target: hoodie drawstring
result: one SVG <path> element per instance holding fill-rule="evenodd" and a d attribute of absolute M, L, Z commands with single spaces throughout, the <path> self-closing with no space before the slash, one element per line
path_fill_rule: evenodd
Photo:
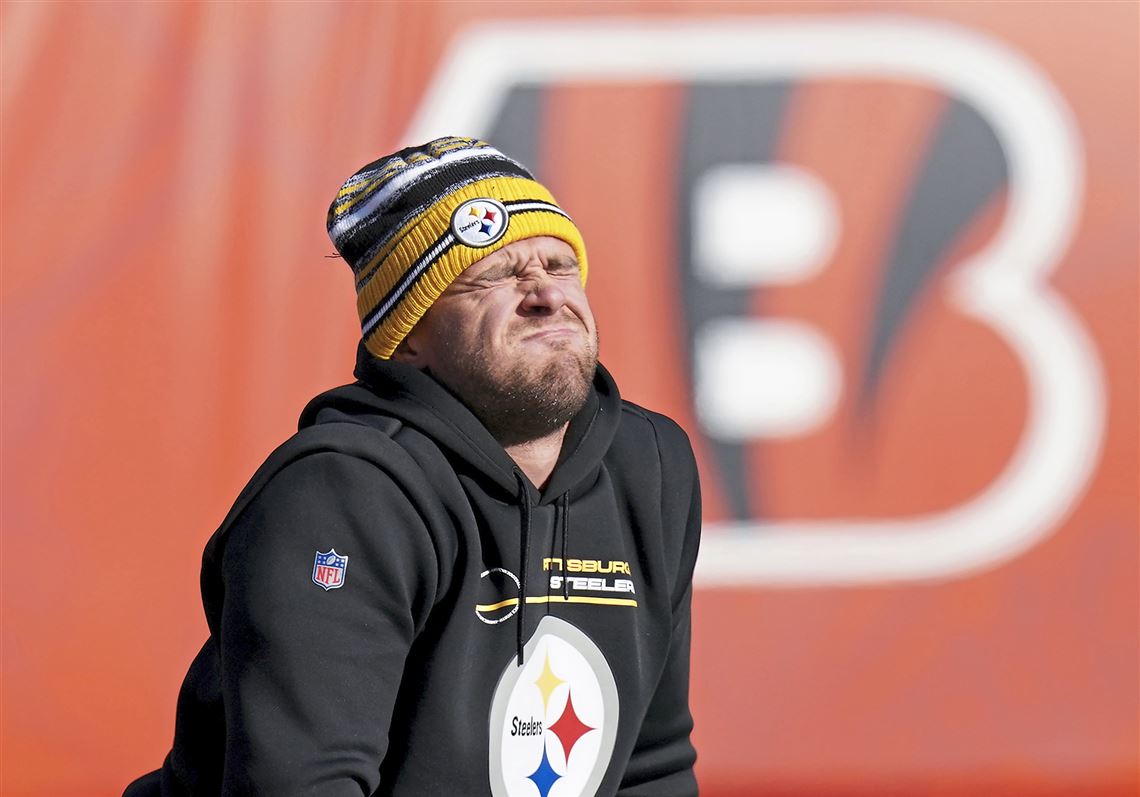
<path fill-rule="evenodd" d="M 520 536 L 519 595 L 517 608 L 516 639 L 517 665 L 522 666 L 524 659 L 525 611 L 527 599 L 527 574 L 530 549 L 531 525 L 531 502 L 526 480 L 522 473 L 516 469 L 515 473 L 518 485 L 518 498 L 520 513 Z M 569 521 L 569 492 L 561 494 L 559 501 L 559 517 L 561 529 L 562 597 L 564 602 L 568 601 L 569 595 L 566 567 L 568 547 Z"/>
<path fill-rule="evenodd" d="M 527 597 L 527 566 L 529 558 L 530 532 L 530 498 L 525 478 L 517 469 L 515 473 L 518 482 L 519 492 L 521 548 L 519 582 L 519 598 L 517 615 L 516 634 L 517 661 L 518 667 L 523 665 L 526 595 Z"/>
<path fill-rule="evenodd" d="M 561 505 L 561 562 L 562 578 L 561 582 L 563 602 L 568 601 L 568 580 L 566 576 L 567 550 L 567 540 L 570 526 L 569 521 L 569 492 L 562 494 L 560 501 Z"/>

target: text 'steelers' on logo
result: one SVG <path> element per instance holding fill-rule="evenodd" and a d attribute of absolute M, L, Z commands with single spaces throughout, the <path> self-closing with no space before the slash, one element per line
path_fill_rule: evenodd
<path fill-rule="evenodd" d="M 348 556 L 338 554 L 334 547 L 326 552 L 316 551 L 312 575 L 312 581 L 325 590 L 338 589 L 344 585 Z"/>
<path fill-rule="evenodd" d="M 451 221 L 452 232 L 459 241 L 471 247 L 484 247 L 495 243 L 506 232 L 509 215 L 507 209 L 500 203 L 490 198 L 478 198 L 463 203 L 454 211 Z"/>
<path fill-rule="evenodd" d="M 557 617 L 545 616 L 524 649 L 524 665 L 518 666 L 512 656 L 496 688 L 491 707 L 489 758 L 492 797 L 542 797 L 595 794 L 610 763 L 615 740 L 619 709 L 616 684 L 609 666 L 600 650 L 580 629 Z"/>

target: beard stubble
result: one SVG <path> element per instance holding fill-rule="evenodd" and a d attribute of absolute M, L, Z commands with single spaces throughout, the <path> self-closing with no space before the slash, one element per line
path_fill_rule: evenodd
<path fill-rule="evenodd" d="M 541 365 L 521 359 L 505 363 L 490 353 L 483 344 L 463 352 L 461 346 L 449 346 L 455 365 L 454 372 L 445 378 L 438 374 L 432 375 L 461 400 L 504 447 L 541 439 L 561 429 L 581 410 L 588 398 L 597 365 L 597 340 L 596 335 L 583 346 L 554 343 L 554 353 Z"/>

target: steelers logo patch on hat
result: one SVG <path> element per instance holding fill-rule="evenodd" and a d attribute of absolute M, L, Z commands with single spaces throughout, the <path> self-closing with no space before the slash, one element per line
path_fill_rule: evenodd
<path fill-rule="evenodd" d="M 471 247 L 484 247 L 492 244 L 501 238 L 506 231 L 509 214 L 505 207 L 497 201 L 489 198 L 479 198 L 464 202 L 454 211 L 451 221 L 451 230 L 459 241 Z"/>

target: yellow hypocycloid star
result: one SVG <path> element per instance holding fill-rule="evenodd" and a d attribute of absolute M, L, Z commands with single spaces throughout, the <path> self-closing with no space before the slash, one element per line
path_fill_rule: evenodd
<path fill-rule="evenodd" d="M 553 672 L 550 665 L 549 652 L 547 652 L 544 658 L 543 670 L 534 683 L 538 688 L 542 694 L 545 714 L 548 707 L 547 705 L 550 696 L 557 687 L 566 681 L 557 677 Z"/>

